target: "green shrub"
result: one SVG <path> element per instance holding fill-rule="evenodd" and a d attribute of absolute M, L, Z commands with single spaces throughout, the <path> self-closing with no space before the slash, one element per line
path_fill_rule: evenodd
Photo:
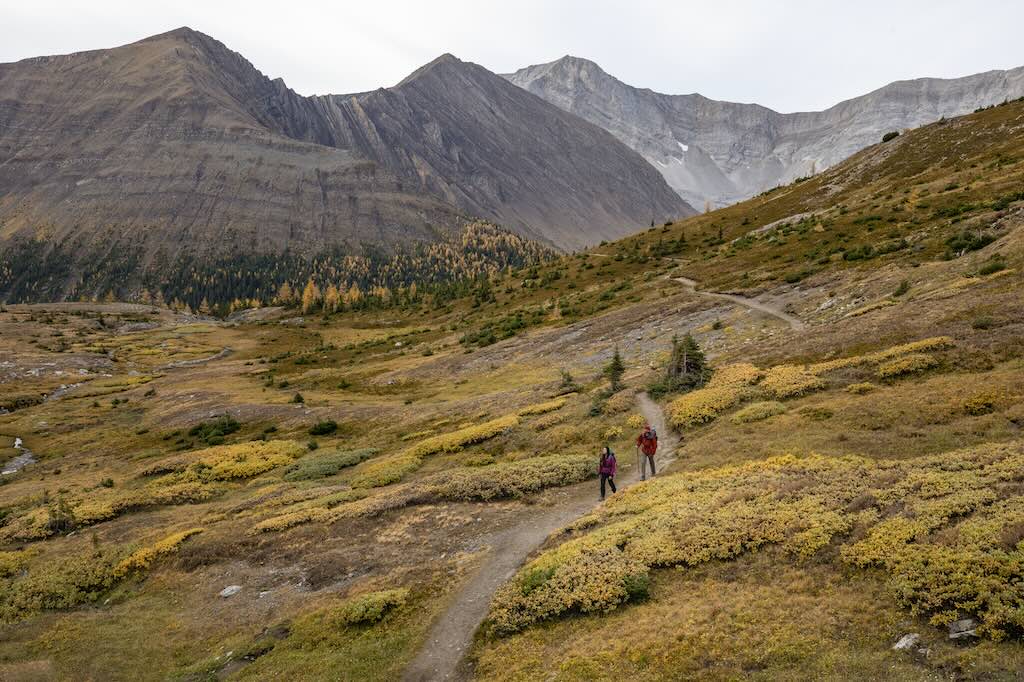
<path fill-rule="evenodd" d="M 329 611 L 326 620 L 327 624 L 335 626 L 349 626 L 370 624 L 381 620 L 387 612 L 405 604 L 408 598 L 409 592 L 407 588 L 394 589 L 372 592 L 349 598 L 338 607 Z"/>
<path fill-rule="evenodd" d="M 1006 264 L 999 260 L 994 259 L 987 262 L 980 267 L 978 273 L 982 276 L 987 276 L 1006 269 Z"/>
<path fill-rule="evenodd" d="M 373 449 L 360 449 L 358 450 L 327 451 L 315 457 L 311 457 L 301 461 L 289 467 L 284 476 L 284 480 L 289 481 L 315 480 L 335 475 L 343 469 L 361 463 L 378 452 Z"/>
<path fill-rule="evenodd" d="M 980 233 L 964 230 L 947 239 L 946 244 L 947 248 L 946 255 L 946 259 L 951 259 L 968 252 L 979 250 L 991 243 L 996 239 L 993 235 L 986 233 Z"/>
<path fill-rule="evenodd" d="M 239 422 L 229 415 L 224 415 L 214 420 L 203 422 L 194 426 L 188 431 L 188 435 L 197 439 L 209 445 L 221 445 L 224 441 L 224 437 L 238 431 L 241 426 Z"/>
<path fill-rule="evenodd" d="M 338 425 L 336 421 L 332 420 L 318 421 L 309 431 L 310 435 L 316 436 L 329 435 L 337 431 Z"/>
<path fill-rule="evenodd" d="M 883 143 L 888 142 L 898 137 L 901 134 L 897 131 L 892 131 L 883 135 L 882 140 Z"/>

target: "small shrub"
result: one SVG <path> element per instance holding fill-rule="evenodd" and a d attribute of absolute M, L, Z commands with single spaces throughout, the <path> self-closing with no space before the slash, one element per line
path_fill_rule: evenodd
<path fill-rule="evenodd" d="M 812 421 L 825 421 L 832 418 L 834 414 L 832 411 L 826 408 L 809 406 L 805 406 L 798 411 L 800 415 Z"/>
<path fill-rule="evenodd" d="M 119 578 L 135 572 L 146 570 L 159 558 L 177 551 L 179 545 L 187 539 L 202 532 L 203 528 L 193 528 L 173 534 L 148 547 L 144 548 L 133 553 L 118 563 L 114 568 L 114 575 Z"/>
<path fill-rule="evenodd" d="M 335 475 L 344 468 L 354 466 L 368 459 L 377 452 L 373 449 L 359 449 L 361 450 L 329 451 L 312 458 L 304 459 L 288 468 L 284 476 L 284 480 L 289 481 L 315 480 Z"/>
<path fill-rule="evenodd" d="M 978 271 L 978 275 L 985 276 L 990 275 L 1002 271 L 1006 269 L 1006 264 L 999 260 L 990 260 L 981 266 Z"/>
<path fill-rule="evenodd" d="M 214 420 L 198 424 L 189 429 L 188 435 L 197 439 L 209 445 L 218 445 L 224 442 L 224 437 L 238 431 L 242 425 L 230 415 L 224 415 Z"/>
<path fill-rule="evenodd" d="M 614 441 L 622 437 L 623 433 L 623 429 L 618 426 L 611 426 L 604 431 L 603 436 L 603 440 L 606 442 Z"/>
<path fill-rule="evenodd" d="M 777 415 L 785 413 L 787 409 L 782 403 L 775 401 L 766 401 L 752 404 L 740 410 L 731 417 L 733 423 L 738 424 L 750 423 L 764 420 Z"/>
<path fill-rule="evenodd" d="M 893 297 L 900 297 L 908 293 L 910 289 L 910 285 L 908 280 L 902 280 L 898 287 L 893 293 Z"/>
<path fill-rule="evenodd" d="M 979 330 L 987 330 L 999 326 L 996 320 L 992 316 L 984 315 L 974 319 L 972 323 L 972 328 Z"/>
<path fill-rule="evenodd" d="M 397 455 L 393 455 L 368 462 L 364 468 L 356 473 L 350 480 L 350 485 L 354 488 L 376 488 L 399 482 L 404 476 L 417 470 L 422 464 L 422 457 L 412 453 L 406 452 Z"/>
<path fill-rule="evenodd" d="M 851 384 L 844 389 L 850 393 L 856 395 L 862 395 L 874 391 L 877 387 L 876 385 L 869 382 L 863 382 Z"/>
<path fill-rule="evenodd" d="M 723 412 L 739 404 L 748 394 L 744 387 L 728 386 L 699 389 L 683 395 L 668 405 L 669 420 L 672 425 L 679 428 L 689 428 L 712 421 Z"/>
<path fill-rule="evenodd" d="M 640 414 L 633 414 L 625 421 L 628 427 L 635 430 L 643 428 L 643 427 L 647 422 L 646 418 Z"/>
<path fill-rule="evenodd" d="M 913 353 L 879 365 L 876 372 L 878 377 L 883 380 L 892 379 L 910 374 L 921 372 L 939 365 L 938 360 L 931 356 L 918 353 Z"/>
<path fill-rule="evenodd" d="M 519 416 L 539 415 L 558 410 L 565 406 L 567 399 L 566 397 L 562 397 L 549 401 L 526 406 L 518 411 Z"/>
<path fill-rule="evenodd" d="M 963 406 L 965 412 L 970 415 L 978 416 L 994 412 L 998 403 L 1000 398 L 997 394 L 991 393 L 982 393 L 971 397 L 966 400 Z"/>
<path fill-rule="evenodd" d="M 811 371 L 800 366 L 790 365 L 778 365 L 767 370 L 760 386 L 771 396 L 778 399 L 792 398 L 825 388 L 826 382 Z"/>
<path fill-rule="evenodd" d="M 309 433 L 313 436 L 320 436 L 333 434 L 338 428 L 337 422 L 333 420 L 328 420 L 324 421 L 319 421 L 310 428 Z"/>
<path fill-rule="evenodd" d="M 519 424 L 519 415 L 509 415 L 475 426 L 471 426 L 449 433 L 428 438 L 411 447 L 406 453 L 412 456 L 421 457 L 440 452 L 455 452 L 465 446 L 485 441 L 495 437 L 513 428 Z"/>
<path fill-rule="evenodd" d="M 409 589 L 401 588 L 367 593 L 349 599 L 339 608 L 332 615 L 331 621 L 343 625 L 357 625 L 377 622 L 389 611 L 405 604 L 409 594 Z"/>
<path fill-rule="evenodd" d="M 304 398 L 301 393 L 295 393 L 290 402 L 294 404 L 304 404 Z"/>

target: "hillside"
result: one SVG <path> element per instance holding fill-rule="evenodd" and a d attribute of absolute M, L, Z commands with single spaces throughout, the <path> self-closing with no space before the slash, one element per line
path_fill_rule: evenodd
<path fill-rule="evenodd" d="M 304 98 L 265 76 L 218 41 L 190 29 L 181 29 L 118 48 L 0 64 L 0 243 L 6 268 L 29 266 L 36 275 L 27 300 L 131 295 L 143 288 L 199 305 L 198 289 L 225 272 L 269 272 L 261 282 L 236 276 L 231 292 L 209 292 L 219 299 L 266 297 L 290 276 L 300 286 L 312 272 L 291 261 L 327 261 L 340 272 L 338 284 L 379 285 L 378 272 L 395 266 L 389 257 L 439 243 L 458 243 L 463 226 L 475 219 L 497 221 L 527 239 L 571 249 L 627 234 L 639 226 L 692 213 L 643 159 L 600 129 L 543 102 L 481 68 L 448 57 L 427 66 L 395 88 L 345 97 Z M 349 256 L 371 260 L 371 276 L 344 269 Z M 3 286 L 0 297 L 10 298 L 11 288 Z"/>
<path fill-rule="evenodd" d="M 494 275 L 450 296 L 417 295 L 342 304 L 338 310 L 260 308 L 225 323 L 127 303 L 8 305 L 0 309 L 0 393 L 7 396 L 0 422 L 0 454 L 26 463 L 0 483 L 0 677 L 127 679 L 516 679 L 1014 679 L 1024 665 L 1021 626 L 1024 357 L 1024 101 L 913 130 L 871 147 L 819 175 L 712 213 L 662 225 L 583 253 Z M 689 332 L 706 355 L 710 383 L 687 390 L 666 380 L 673 338 Z M 638 482 L 633 447 L 636 425 L 646 419 L 662 434 L 658 477 Z M 595 453 L 607 442 L 619 456 L 619 492 L 599 504 Z M 622 386 L 612 391 L 604 368 L 617 348 L 625 364 Z"/>
<path fill-rule="evenodd" d="M 652 163 L 680 195 L 694 206 L 724 206 L 750 197 L 769 188 L 828 168 L 877 141 L 886 133 L 916 127 L 1024 95 L 1024 67 L 1005 71 L 992 71 L 954 79 L 925 78 L 891 83 L 870 93 L 839 103 L 825 111 L 783 114 L 759 105 L 717 101 L 698 95 L 668 95 L 626 85 L 589 60 L 568 56 L 554 62 L 527 67 L 507 76 L 510 81 L 560 107 L 605 128 Z"/>

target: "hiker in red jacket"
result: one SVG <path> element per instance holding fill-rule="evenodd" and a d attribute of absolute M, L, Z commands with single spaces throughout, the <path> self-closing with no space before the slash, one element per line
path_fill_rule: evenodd
<path fill-rule="evenodd" d="M 640 461 L 641 480 L 646 480 L 646 472 L 648 463 L 650 464 L 651 476 L 654 477 L 656 473 L 655 468 L 655 456 L 658 444 L 657 431 L 646 422 L 643 430 L 637 439 L 636 443 L 638 454 Z M 643 457 L 639 457 L 642 452 Z"/>
<path fill-rule="evenodd" d="M 603 502 L 605 495 L 606 480 L 610 487 L 613 495 L 616 491 L 614 479 L 617 469 L 617 464 L 615 455 L 608 446 L 604 446 L 602 450 L 598 471 L 600 478 L 600 498 Z"/>

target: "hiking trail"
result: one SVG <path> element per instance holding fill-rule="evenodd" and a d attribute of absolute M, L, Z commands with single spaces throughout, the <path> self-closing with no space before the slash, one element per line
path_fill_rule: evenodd
<path fill-rule="evenodd" d="M 785 322 L 795 331 L 803 331 L 807 326 L 803 321 L 779 308 L 754 299 L 734 294 L 720 292 L 697 290 L 698 283 L 694 280 L 686 277 L 679 276 L 672 279 L 690 290 L 697 295 L 730 301 L 743 307 L 763 313 Z"/>
<path fill-rule="evenodd" d="M 403 676 L 404 682 L 421 682 L 437 680 L 470 680 L 471 672 L 465 658 L 477 628 L 487 615 L 492 595 L 551 534 L 563 528 L 598 505 L 599 494 L 596 479 L 557 491 L 553 507 L 539 512 L 531 512 L 525 520 L 491 537 L 489 555 L 469 579 L 451 598 L 445 610 L 432 626 L 420 651 L 407 668 Z M 638 393 L 637 400 L 639 410 L 660 435 L 657 462 L 659 473 L 674 460 L 678 439 L 667 427 L 662 410 L 646 393 Z M 620 492 L 638 480 L 639 471 L 634 462 L 632 451 L 621 456 L 621 464 L 634 464 L 621 477 Z M 598 457 L 595 452 L 595 470 Z"/>

